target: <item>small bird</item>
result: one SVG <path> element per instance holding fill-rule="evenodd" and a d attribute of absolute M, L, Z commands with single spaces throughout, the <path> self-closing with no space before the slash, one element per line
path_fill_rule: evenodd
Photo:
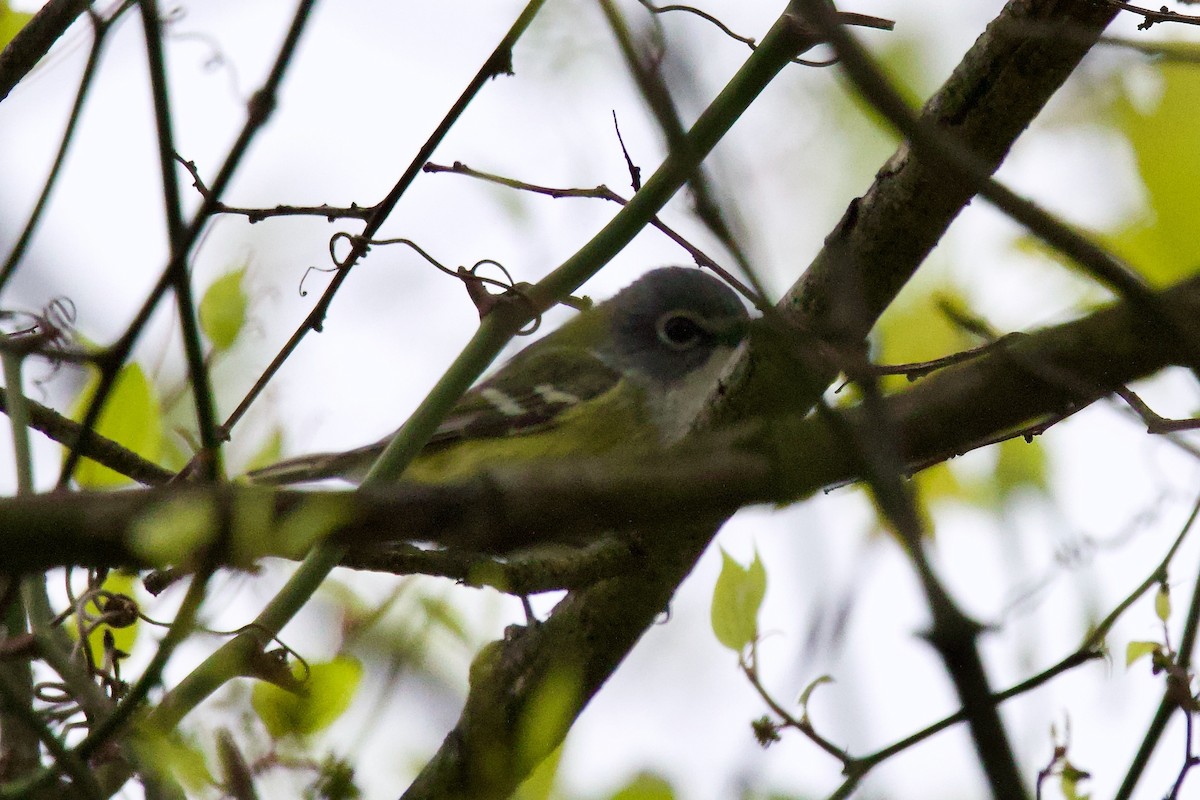
<path fill-rule="evenodd" d="M 405 479 L 435 484 L 469 476 L 494 465 L 581 454 L 596 455 L 621 447 L 667 446 L 685 435 L 748 328 L 749 314 L 734 292 L 722 281 L 690 267 L 662 267 L 647 273 L 608 300 L 586 311 L 516 354 L 500 370 L 465 394 L 405 472 Z M 376 443 L 345 452 L 303 456 L 247 473 L 250 480 L 261 483 L 286 484 L 338 477 L 358 482 L 392 437 Z"/>

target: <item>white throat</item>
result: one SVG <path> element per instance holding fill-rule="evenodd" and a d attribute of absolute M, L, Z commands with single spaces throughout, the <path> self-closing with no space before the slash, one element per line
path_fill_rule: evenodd
<path fill-rule="evenodd" d="M 660 435 L 661 443 L 665 446 L 673 445 L 690 433 L 698 420 L 711 407 L 713 395 L 730 370 L 739 360 L 734 357 L 744 346 L 740 344 L 736 347 L 718 346 L 702 366 L 692 371 L 677 382 L 669 386 L 665 393 L 648 392 L 649 409 Z"/>

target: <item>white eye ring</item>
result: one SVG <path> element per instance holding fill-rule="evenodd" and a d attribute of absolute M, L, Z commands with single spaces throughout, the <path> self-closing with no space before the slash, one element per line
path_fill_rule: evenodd
<path fill-rule="evenodd" d="M 685 311 L 671 311 L 660 316 L 656 323 L 656 333 L 661 342 L 672 349 L 680 351 L 687 350 L 699 344 L 705 336 L 706 330 L 699 318 L 693 313 Z"/>

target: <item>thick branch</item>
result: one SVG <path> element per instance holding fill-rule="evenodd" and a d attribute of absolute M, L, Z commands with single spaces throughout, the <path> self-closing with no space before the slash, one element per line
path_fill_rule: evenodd
<path fill-rule="evenodd" d="M 46 495 L 0 501 L 0 520 L 7 570 L 34 571 L 65 564 L 145 566 L 150 558 L 133 540 L 147 531 L 142 521 L 170 500 L 189 513 L 201 513 L 207 503 L 232 504 L 236 529 L 232 549 L 245 559 L 264 554 L 288 555 L 298 544 L 282 524 L 293 513 L 325 512 L 331 535 L 351 546 L 402 540 L 434 542 L 480 552 L 503 553 L 535 543 L 583 544 L 611 530 L 656 530 L 682 520 L 721 519 L 746 504 L 795 502 L 828 486 L 856 479 L 856 458 L 841 436 L 870 424 L 864 409 L 850 409 L 827 416 L 760 418 L 694 440 L 684 448 L 657 454 L 540 463 L 534 468 L 503 469 L 459 484 L 436 486 L 397 484 L 360 491 L 357 502 L 344 492 L 278 492 L 253 486 L 209 487 L 175 486 L 159 489 L 98 494 Z M 1164 338 L 1145 335 L 1146 320 L 1123 302 L 1069 323 L 1021 337 L 973 361 L 949 368 L 885 399 L 902 458 L 910 465 L 925 465 L 953 457 L 1031 422 L 1080 408 L 1125 384 L 1180 361 L 1180 354 Z M 1200 280 L 1200 276 L 1159 294 L 1173 311 L 1194 321 L 1192 335 L 1200 337 Z M 359 553 L 354 563 L 369 568 L 369 554 Z M 179 498 L 191 498 L 199 505 L 185 506 Z"/>
<path fill-rule="evenodd" d="M 878 172 L 874 183 L 863 196 L 853 201 L 812 265 L 779 306 L 803 324 L 827 337 L 861 339 L 919 266 L 974 194 L 969 181 L 954 180 L 939 163 L 917 159 L 904 143 Z M 980 169 L 993 173 L 1018 137 L 1077 66 L 1116 13 L 1113 7 L 1087 0 L 1010 0 L 964 57 L 950 78 L 922 109 L 921 122 L 953 136 L 976 157 Z M 1043 31 L 1065 31 L 1070 36 L 1046 36 Z"/>

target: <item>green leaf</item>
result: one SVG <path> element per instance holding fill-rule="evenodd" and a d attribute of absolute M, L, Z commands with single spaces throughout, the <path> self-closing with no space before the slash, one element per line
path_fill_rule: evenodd
<path fill-rule="evenodd" d="M 558 746 L 550 755 L 543 759 L 524 781 L 519 785 L 511 800 L 549 800 L 557 796 L 555 789 L 562 757 L 562 747 Z"/>
<path fill-rule="evenodd" d="M 10 10 L 8 2 L 0 0 L 0 49 L 4 48 L 28 22 L 34 16 L 30 13 L 18 12 Z"/>
<path fill-rule="evenodd" d="M 925 362 L 955 353 L 980 343 L 957 326 L 942 309 L 946 307 L 967 308 L 968 304 L 957 286 L 943 280 L 938 283 L 927 282 L 909 287 L 900 295 L 899 300 L 884 312 L 872 335 L 875 350 L 874 359 L 882 364 L 893 365 Z M 903 375 L 884 377 L 882 386 L 887 390 L 897 390 L 908 386 L 909 382 Z"/>
<path fill-rule="evenodd" d="M 1060 777 L 1060 788 L 1066 800 L 1088 800 L 1091 794 L 1079 794 L 1079 783 L 1090 778 L 1090 773 L 1078 769 L 1068 762 L 1064 762 Z"/>
<path fill-rule="evenodd" d="M 282 455 L 283 433 L 281 428 L 275 426 L 259 449 L 243 467 L 243 471 L 247 472 L 276 463 L 281 460 Z"/>
<path fill-rule="evenodd" d="M 947 462 L 942 462 L 921 470 L 914 477 L 918 487 L 918 495 L 923 505 L 927 505 L 942 500 L 949 500 L 961 498 L 966 494 L 962 484 Z"/>
<path fill-rule="evenodd" d="M 1001 499 L 1006 500 L 1022 490 L 1030 490 L 1045 494 L 1049 488 L 1047 459 L 1045 450 L 1039 439 L 1028 443 L 1024 438 L 1018 437 L 1003 441 L 997 447 L 997 460 L 995 468 L 995 483 Z"/>
<path fill-rule="evenodd" d="M 1115 122 L 1125 134 L 1133 150 L 1139 171 L 1148 196 L 1152 219 L 1136 221 L 1114 236 L 1112 244 L 1136 265 L 1154 283 L 1164 285 L 1191 275 L 1200 259 L 1200 239 L 1194 235 L 1195 221 L 1200 211 L 1200 197 L 1195 190 L 1200 184 L 1200 148 L 1195 147 L 1195 133 L 1200 124 L 1200 75 L 1187 65 L 1164 62 L 1159 64 L 1162 94 L 1152 111 L 1139 110 L 1127 97 L 1118 100 L 1114 108 Z"/>
<path fill-rule="evenodd" d="M 338 657 L 332 661 L 311 665 L 299 693 L 289 691 L 271 683 L 261 681 L 255 684 L 251 699 L 253 708 L 263 722 L 271 736 L 277 739 L 292 736 L 305 737 L 328 727 L 348 708 L 362 677 L 362 664 L 351 657 Z M 303 668 L 298 666 L 296 672 L 298 678 L 304 678 Z"/>
<path fill-rule="evenodd" d="M 676 795 L 672 786 L 665 778 L 656 774 L 645 772 L 641 772 L 611 796 L 611 800 L 674 800 Z"/>
<path fill-rule="evenodd" d="M 568 665 L 560 665 L 546 674 L 540 681 L 523 709 L 518 731 L 518 744 L 517 760 L 529 771 L 555 751 L 560 745 L 571 725 L 580 706 L 581 690 L 581 675 L 578 669 Z"/>
<path fill-rule="evenodd" d="M 1159 586 L 1155 599 L 1155 612 L 1160 621 L 1167 622 L 1169 619 L 1171 611 L 1169 588 L 1167 584 L 1163 581 Z"/>
<path fill-rule="evenodd" d="M 163 733 L 143 727 L 139 728 L 131 739 L 131 743 L 138 756 L 138 765 L 156 774 L 171 777 L 196 793 L 206 787 L 216 786 L 216 781 L 208 768 L 203 751 L 195 742 L 186 739 L 176 732 Z"/>
<path fill-rule="evenodd" d="M 129 548 L 147 563 L 161 566 L 182 564 L 212 541 L 217 532 L 217 516 L 211 502 L 201 496 L 184 495 L 168 498 L 147 508 L 130 526 Z"/>
<path fill-rule="evenodd" d="M 200 326 L 217 351 L 228 350 L 236 341 L 246 322 L 247 298 L 242 285 L 247 268 L 243 267 L 222 276 L 209 286 L 200 303 L 198 311 Z"/>
<path fill-rule="evenodd" d="M 818 677 L 809 683 L 802 692 L 798 699 L 798 703 L 802 710 L 802 718 L 808 720 L 808 704 L 811 697 L 816 688 L 824 684 L 831 684 L 835 682 L 833 677 L 826 674 Z"/>
<path fill-rule="evenodd" d="M 157 394 L 138 363 L 129 363 L 120 370 L 111 393 L 95 427 L 97 433 L 115 441 L 145 458 L 154 462 L 160 455 L 164 436 L 162 415 Z M 129 484 L 131 479 L 88 459 L 83 459 L 75 473 L 75 479 L 83 488 L 100 489 Z M 72 410 L 71 418 L 81 421 L 95 393 L 99 380 L 99 375 L 93 375 Z"/>
<path fill-rule="evenodd" d="M 471 638 L 466 628 L 462 615 L 457 606 L 440 597 L 422 596 L 419 601 L 430 623 L 442 627 L 458 641 L 464 644 L 470 644 Z"/>
<path fill-rule="evenodd" d="M 739 654 L 757 638 L 758 630 L 757 616 L 766 591 L 766 575 L 765 568 L 756 552 L 753 560 L 748 567 L 743 567 L 721 549 L 723 565 L 715 586 L 711 609 L 711 624 L 716 637 L 723 645 Z"/>
<path fill-rule="evenodd" d="M 1139 659 L 1143 657 L 1151 654 L 1159 650 L 1161 646 L 1159 643 L 1151 641 L 1131 641 L 1127 644 L 1126 653 L 1126 664 L 1128 668 Z"/>

